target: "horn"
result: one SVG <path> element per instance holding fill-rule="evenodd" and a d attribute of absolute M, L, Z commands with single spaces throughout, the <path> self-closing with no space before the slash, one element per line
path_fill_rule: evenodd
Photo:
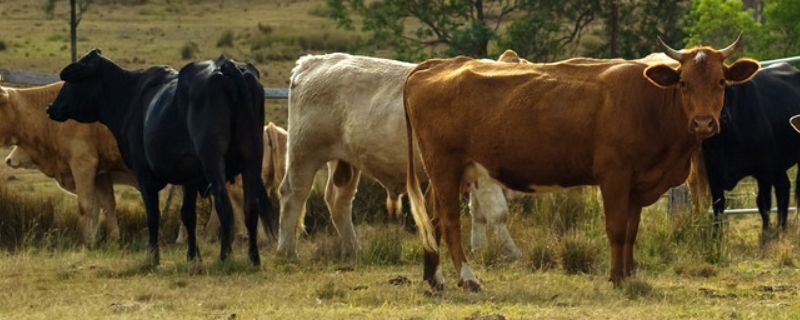
<path fill-rule="evenodd" d="M 725 59 L 731 56 L 743 46 L 743 44 L 741 41 L 742 36 L 742 32 L 740 32 L 737 38 L 732 44 L 725 48 L 720 50 L 721 54 L 722 52 L 723 59 Z"/>
<path fill-rule="evenodd" d="M 682 57 L 683 59 L 683 54 L 667 45 L 660 36 L 656 36 L 662 49 L 667 56 L 677 61 L 681 61 Z"/>

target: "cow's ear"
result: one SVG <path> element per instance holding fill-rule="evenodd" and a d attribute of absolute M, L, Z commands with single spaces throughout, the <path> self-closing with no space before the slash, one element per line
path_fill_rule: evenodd
<path fill-rule="evenodd" d="M 800 115 L 796 115 L 792 117 L 791 117 L 789 121 L 791 125 L 794 129 L 800 133 Z"/>
<path fill-rule="evenodd" d="M 60 75 L 61 80 L 66 81 L 73 81 L 82 79 L 94 74 L 98 68 L 98 64 L 89 64 L 78 62 L 69 65 L 63 69 Z"/>
<path fill-rule="evenodd" d="M 724 72 L 726 79 L 733 84 L 747 81 L 754 76 L 760 67 L 759 63 L 757 61 L 750 59 L 738 59 L 734 64 L 725 67 Z"/>
<path fill-rule="evenodd" d="M 667 88 L 675 85 L 679 83 L 680 79 L 680 71 L 674 69 L 664 64 L 658 64 L 647 67 L 644 71 L 644 76 L 652 83 L 661 88 Z"/>

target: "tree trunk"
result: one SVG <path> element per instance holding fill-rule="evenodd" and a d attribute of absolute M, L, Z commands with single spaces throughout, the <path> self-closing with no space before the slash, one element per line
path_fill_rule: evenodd
<path fill-rule="evenodd" d="M 77 0 L 70 0 L 70 31 L 71 53 L 71 57 L 73 63 L 77 61 L 77 28 L 78 23 L 77 16 L 77 3 L 76 5 Z"/>
<path fill-rule="evenodd" d="M 484 39 L 486 40 L 482 40 L 476 53 L 479 58 L 488 58 L 488 39 Z M 483 23 L 485 23 L 484 13 L 483 8 L 483 0 L 476 0 L 475 2 L 476 14 L 476 18 Z"/>
<path fill-rule="evenodd" d="M 618 20 L 618 5 L 616 1 L 611 1 L 611 25 L 610 54 L 610 58 L 617 58 L 617 36 L 618 28 L 617 24 Z"/>

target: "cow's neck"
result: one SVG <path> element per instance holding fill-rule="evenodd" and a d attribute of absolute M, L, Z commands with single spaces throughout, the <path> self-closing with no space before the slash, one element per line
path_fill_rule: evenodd
<path fill-rule="evenodd" d="M 650 204 L 670 188 L 681 184 L 687 179 L 690 171 L 692 154 L 701 146 L 701 141 L 694 135 L 688 132 L 689 119 L 682 107 L 681 98 L 679 90 L 667 90 L 663 105 L 656 107 L 663 111 L 650 113 L 654 118 L 649 119 L 648 123 L 659 124 L 654 126 L 646 137 L 654 148 L 651 148 L 655 153 L 649 155 L 651 161 L 649 170 L 643 170 L 638 178 L 638 183 L 646 187 L 639 191 L 640 201 L 644 204 Z"/>
<path fill-rule="evenodd" d="M 115 137 L 119 137 L 128 114 L 131 102 L 135 97 L 135 90 L 138 79 L 138 72 L 124 70 L 113 64 L 109 64 L 103 71 L 103 93 L 100 98 L 100 102 L 98 108 L 98 121 L 108 127 Z"/>

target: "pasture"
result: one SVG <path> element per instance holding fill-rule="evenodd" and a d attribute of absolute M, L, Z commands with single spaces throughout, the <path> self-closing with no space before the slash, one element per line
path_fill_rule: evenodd
<path fill-rule="evenodd" d="M 204 269 L 190 269 L 186 262 L 186 246 L 172 244 L 180 221 L 175 202 L 163 215 L 161 265 L 154 269 L 143 267 L 146 250 L 146 224 L 140 196 L 133 188 L 116 187 L 122 242 L 118 245 L 105 242 L 92 250 L 76 245 L 77 205 L 74 197 L 63 194 L 54 182 L 35 171 L 0 168 L 0 319 L 280 319 L 712 319 L 796 319 L 800 313 L 798 293 L 800 230 L 796 213 L 790 213 L 788 231 L 761 239 L 758 215 L 731 216 L 720 243 L 710 238 L 710 216 L 681 212 L 668 216 L 665 198 L 644 210 L 636 250 L 639 272 L 616 290 L 608 281 L 609 257 L 601 207 L 593 193 L 549 194 L 512 200 L 509 228 L 524 257 L 510 262 L 492 248 L 469 256 L 485 291 L 473 294 L 455 286 L 457 276 L 446 253 L 442 252 L 446 290 L 434 293 L 422 281 L 422 251 L 417 235 L 385 218 L 383 189 L 364 178 L 354 204 L 354 218 L 362 250 L 356 257 L 338 257 L 334 232 L 317 185 L 309 203 L 308 233 L 298 239 L 298 260 L 289 260 L 275 256 L 275 243 L 261 244 L 262 267 L 251 267 L 243 245 L 235 246 L 233 258 L 223 263 L 217 262 L 218 244 L 200 242 Z M 96 46 L 126 68 L 139 68 L 155 64 L 183 65 L 192 59 L 212 59 L 223 53 L 235 59 L 254 62 L 262 74 L 262 85 L 273 87 L 285 86 L 297 56 L 344 49 L 351 34 L 335 29 L 333 23 L 322 16 L 323 0 L 249 0 L 227 1 L 182 0 L 144 1 L 139 6 L 111 0 L 94 3 L 79 27 L 79 55 Z M 68 63 L 69 56 L 64 2 L 53 20 L 47 20 L 37 1 L 4 0 L 0 5 L 0 68 L 56 73 Z M 730 208 L 755 207 L 753 183 L 740 186 L 729 201 Z M 286 122 L 286 101 L 268 101 L 268 120 L 284 126 Z M 462 215 L 463 242 L 469 244 L 469 215 Z M 210 210 L 203 199 L 198 226 L 203 226 Z M 1 149 L 3 158 L 11 149 Z"/>

